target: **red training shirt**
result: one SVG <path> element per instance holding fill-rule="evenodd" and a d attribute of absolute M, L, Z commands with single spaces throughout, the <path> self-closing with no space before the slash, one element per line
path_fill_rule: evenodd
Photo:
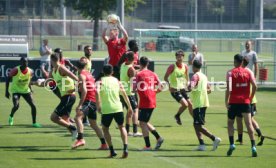
<path fill-rule="evenodd" d="M 157 75 L 153 72 L 147 69 L 146 69 L 137 73 L 137 74 L 134 80 L 134 90 L 137 90 L 139 97 L 139 108 L 155 108 L 156 106 L 156 90 L 157 92 L 156 85 L 157 87 L 160 83 L 160 81 Z"/>
<path fill-rule="evenodd" d="M 96 102 L 96 91 L 95 80 L 91 74 L 86 70 L 82 70 L 81 72 L 81 76 L 82 75 L 86 77 L 86 86 L 87 92 L 85 100 L 92 101 L 92 102 Z"/>
<path fill-rule="evenodd" d="M 126 49 L 126 40 L 125 42 L 124 38 L 121 38 L 117 39 L 109 39 L 106 44 L 107 44 L 109 56 L 109 62 L 107 62 L 113 66 L 117 66 L 118 63 L 122 55 L 125 53 Z"/>

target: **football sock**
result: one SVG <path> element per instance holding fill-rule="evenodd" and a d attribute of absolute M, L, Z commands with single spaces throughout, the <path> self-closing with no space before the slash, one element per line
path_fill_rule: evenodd
<path fill-rule="evenodd" d="M 125 126 L 127 133 L 129 133 L 129 130 L 130 126 L 131 125 L 127 124 Z"/>
<path fill-rule="evenodd" d="M 100 138 L 101 144 L 106 144 L 106 143 L 104 138 Z"/>
<path fill-rule="evenodd" d="M 243 134 L 238 134 L 238 141 L 241 142 L 243 141 Z"/>
<path fill-rule="evenodd" d="M 77 140 L 83 139 L 83 133 L 78 133 L 77 139 L 79 139 Z"/>
<path fill-rule="evenodd" d="M 155 130 L 151 131 L 151 132 L 155 137 L 157 139 L 157 141 L 160 137 L 157 131 Z"/>
<path fill-rule="evenodd" d="M 260 128 L 256 128 L 256 131 L 258 135 L 258 137 L 262 136 L 262 134 Z"/>
<path fill-rule="evenodd" d="M 145 137 L 144 138 L 145 141 L 146 147 L 150 147 L 151 146 L 150 143 L 149 136 Z"/>
<path fill-rule="evenodd" d="M 205 145 L 204 140 L 203 139 L 199 139 L 199 144 L 201 145 Z"/>
<path fill-rule="evenodd" d="M 255 140 L 251 140 L 251 146 L 254 147 L 255 145 Z"/>
<path fill-rule="evenodd" d="M 137 133 L 137 124 L 133 124 L 133 133 Z"/>
<path fill-rule="evenodd" d="M 234 136 L 229 136 L 229 140 L 231 146 L 232 145 L 234 144 Z"/>

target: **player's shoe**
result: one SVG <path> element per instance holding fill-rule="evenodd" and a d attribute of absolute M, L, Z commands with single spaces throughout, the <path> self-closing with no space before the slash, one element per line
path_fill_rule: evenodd
<path fill-rule="evenodd" d="M 141 151 L 152 151 L 152 149 L 153 148 L 149 147 L 146 146 L 142 148 Z"/>
<path fill-rule="evenodd" d="M 108 150 L 109 149 L 107 144 L 101 144 L 101 146 L 97 149 L 100 150 Z"/>
<path fill-rule="evenodd" d="M 33 123 L 32 126 L 35 128 L 41 128 L 42 127 L 41 124 L 37 123 Z"/>
<path fill-rule="evenodd" d="M 72 149 L 76 149 L 77 148 L 85 145 L 85 140 L 83 139 L 78 139 L 80 140 L 76 140 L 74 144 L 72 145 Z"/>
<path fill-rule="evenodd" d="M 260 140 L 257 145 L 258 146 L 262 146 L 263 144 L 263 142 L 265 138 L 266 137 L 262 136 L 261 135 Z"/>
<path fill-rule="evenodd" d="M 255 146 L 253 146 L 252 149 L 252 157 L 257 157 L 257 150 Z"/>
<path fill-rule="evenodd" d="M 204 145 L 200 145 L 194 150 L 197 151 L 205 151 L 206 150 L 206 146 Z"/>
<path fill-rule="evenodd" d="M 71 136 L 73 142 L 74 141 L 75 141 L 77 137 L 78 133 L 77 130 L 72 130 L 71 133 L 72 138 Z"/>
<path fill-rule="evenodd" d="M 157 141 L 155 148 L 155 150 L 158 150 L 161 146 L 164 141 L 164 140 L 161 136 Z"/>
<path fill-rule="evenodd" d="M 9 116 L 9 117 L 8 121 L 10 126 L 12 126 L 14 123 L 14 118 Z"/>
<path fill-rule="evenodd" d="M 134 133 L 133 132 L 133 137 L 142 137 L 144 135 L 142 133 L 138 132 Z"/>
<path fill-rule="evenodd" d="M 230 145 L 230 147 L 228 151 L 227 152 L 227 156 L 231 156 L 233 151 L 234 151 L 236 147 L 235 147 L 234 143 L 233 145 Z"/>
<path fill-rule="evenodd" d="M 213 143 L 213 147 L 212 151 L 215 151 L 220 143 L 221 142 L 221 138 L 217 137 L 216 137 Z"/>
<path fill-rule="evenodd" d="M 182 125 L 182 123 L 179 115 L 175 115 L 174 117 L 176 121 L 176 122 L 178 125 Z"/>
<path fill-rule="evenodd" d="M 111 154 L 107 157 L 112 158 L 117 156 L 117 153 L 114 151 L 109 153 Z"/>
<path fill-rule="evenodd" d="M 121 158 L 124 159 L 128 157 L 128 152 L 126 151 L 124 151 Z"/>
<path fill-rule="evenodd" d="M 127 135 L 129 136 L 133 136 L 133 133 L 132 132 L 128 132 Z"/>

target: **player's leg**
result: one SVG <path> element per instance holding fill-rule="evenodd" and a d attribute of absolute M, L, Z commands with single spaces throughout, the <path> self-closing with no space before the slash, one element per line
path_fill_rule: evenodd
<path fill-rule="evenodd" d="M 189 113 L 191 116 L 192 118 L 193 116 L 193 108 L 192 103 L 190 99 L 187 99 L 188 107 Z"/>
<path fill-rule="evenodd" d="M 139 113 L 138 118 L 140 126 L 142 130 L 142 133 L 144 138 L 145 144 L 145 148 L 144 146 L 143 150 L 151 150 L 151 146 L 149 136 L 149 129 L 147 124 L 149 116 L 148 118 L 149 113 L 148 115 L 147 110 L 148 109 L 139 109 Z"/>
<path fill-rule="evenodd" d="M 75 149 L 81 146 L 84 146 L 85 145 L 85 141 L 83 136 L 84 130 L 83 132 L 83 127 L 84 127 L 82 122 L 84 115 L 82 111 L 83 110 L 78 109 L 77 108 L 75 117 L 74 119 L 76 124 L 78 135 L 76 140 L 72 146 L 72 149 Z"/>
<path fill-rule="evenodd" d="M 31 93 L 26 93 L 28 94 L 22 94 L 22 96 L 25 100 L 30 106 L 31 108 L 32 120 L 33 124 L 32 126 L 36 128 L 40 128 L 41 126 L 40 124 L 36 122 L 36 116 L 37 112 L 36 107 L 34 104 L 33 98 Z"/>
<path fill-rule="evenodd" d="M 20 94 L 16 93 L 13 93 L 12 98 L 13 103 L 13 107 L 12 107 L 8 122 L 9 122 L 9 124 L 11 127 L 14 123 L 14 115 L 17 110 L 18 110 L 19 106 Z"/>
<path fill-rule="evenodd" d="M 127 158 L 128 156 L 128 139 L 127 132 L 124 126 L 124 116 L 123 112 L 118 112 L 120 113 L 115 113 L 114 116 L 114 118 L 117 124 L 120 131 L 121 138 L 123 143 L 123 153 L 122 158 Z"/>
<path fill-rule="evenodd" d="M 235 141 L 238 142 L 242 145 L 243 143 L 243 129 L 242 116 L 237 116 L 236 119 L 237 125 L 238 139 Z"/>
<path fill-rule="evenodd" d="M 228 122 L 227 120 L 228 133 L 230 146 L 228 151 L 227 152 L 227 156 L 231 156 L 233 151 L 235 150 L 234 137 L 234 124 L 236 115 L 238 111 L 236 107 L 236 105 L 232 105 L 234 104 L 230 105 L 229 104 L 228 111 Z"/>
<path fill-rule="evenodd" d="M 102 117 L 101 121 L 102 125 L 102 129 L 104 134 L 105 139 L 109 147 L 110 153 L 109 157 L 115 157 L 117 154 L 114 149 L 113 146 L 111 139 L 111 134 L 110 136 L 109 128 L 114 116 L 114 114 L 103 114 Z"/>
<path fill-rule="evenodd" d="M 259 125 L 254 116 L 255 116 L 255 115 L 257 111 L 256 104 L 254 103 L 255 104 L 251 104 L 251 110 L 252 122 L 253 126 L 256 131 L 258 135 L 259 141 L 257 145 L 258 146 L 262 146 L 263 144 L 263 142 L 265 138 L 262 133 Z"/>
<path fill-rule="evenodd" d="M 250 108 L 250 105 L 244 104 L 241 108 L 243 111 L 242 116 L 243 114 L 244 121 L 247 128 L 247 130 L 249 137 L 251 141 L 252 153 L 252 157 L 256 157 L 257 155 L 256 147 L 255 142 L 254 133 L 254 129 L 252 124 L 252 120 Z"/>
<path fill-rule="evenodd" d="M 197 137 L 199 142 L 199 146 L 194 150 L 201 151 L 205 151 L 206 149 L 202 134 L 200 130 L 201 126 L 200 116 L 200 112 L 199 108 L 197 108 L 193 110 L 193 117 L 194 121 L 193 124 L 195 131 Z"/>
<path fill-rule="evenodd" d="M 83 107 L 83 111 L 86 115 L 87 114 L 88 119 L 90 124 L 90 127 L 93 129 L 100 140 L 101 142 L 101 146 L 97 149 L 102 150 L 107 150 L 108 148 L 108 147 L 104 138 L 104 136 L 102 131 L 99 127 L 97 123 L 97 113 L 96 104 L 93 102 L 88 102 L 90 103 L 84 103 Z M 88 108 L 85 109 L 86 104 Z"/>
<path fill-rule="evenodd" d="M 142 135 L 142 133 L 138 132 L 138 128 L 137 130 L 139 122 L 138 121 L 138 108 L 137 99 L 135 95 L 131 95 L 133 96 L 128 96 L 133 112 L 132 116 L 133 136 L 136 137 L 141 137 Z"/>

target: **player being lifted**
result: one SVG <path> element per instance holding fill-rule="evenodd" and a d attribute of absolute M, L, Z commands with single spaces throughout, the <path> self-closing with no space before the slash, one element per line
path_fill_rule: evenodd
<path fill-rule="evenodd" d="M 75 121 L 77 126 L 78 134 L 77 139 L 73 145 L 72 146 L 73 149 L 77 148 L 77 147 L 85 145 L 85 141 L 83 137 L 83 118 L 88 115 L 90 125 L 93 130 L 95 131 L 101 142 L 101 146 L 98 150 L 103 150 L 108 149 L 107 145 L 104 138 L 102 131 L 98 126 L 96 121 L 97 117 L 96 98 L 96 89 L 95 80 L 89 71 L 84 68 L 87 66 L 89 60 L 85 59 L 86 58 L 81 58 L 79 62 L 78 61 L 76 67 L 78 68 L 79 80 L 79 90 L 81 94 L 80 100 L 78 105 L 76 108 L 76 112 Z"/>
<path fill-rule="evenodd" d="M 6 81 L 6 90 L 5 97 L 9 99 L 10 95 L 9 90 L 12 94 L 13 108 L 12 107 L 8 122 L 11 127 L 14 123 L 14 115 L 17 110 L 18 110 L 19 106 L 19 102 L 21 95 L 25 100 L 30 106 L 31 108 L 32 119 L 33 123 L 32 126 L 36 128 L 40 128 L 41 126 L 40 124 L 36 122 L 36 116 L 37 112 L 36 107 L 33 100 L 31 86 L 30 86 L 32 75 L 33 77 L 33 72 L 28 66 L 28 61 L 26 57 L 21 57 L 20 62 L 22 64 L 12 69 L 9 74 Z M 11 85 L 9 86 L 10 81 Z"/>
<path fill-rule="evenodd" d="M 192 104 L 186 91 L 189 79 L 188 76 L 188 67 L 184 62 L 183 64 L 184 55 L 184 51 L 182 50 L 178 50 L 175 54 L 176 62 L 168 67 L 167 71 L 164 77 L 164 79 L 169 85 L 169 89 L 172 96 L 181 106 L 179 108 L 175 116 L 175 117 L 177 124 L 182 125 L 181 118 L 180 120 L 180 115 L 184 112 L 187 107 L 189 108 L 190 115 L 193 116 L 192 111 L 193 111 L 192 106 Z"/>

